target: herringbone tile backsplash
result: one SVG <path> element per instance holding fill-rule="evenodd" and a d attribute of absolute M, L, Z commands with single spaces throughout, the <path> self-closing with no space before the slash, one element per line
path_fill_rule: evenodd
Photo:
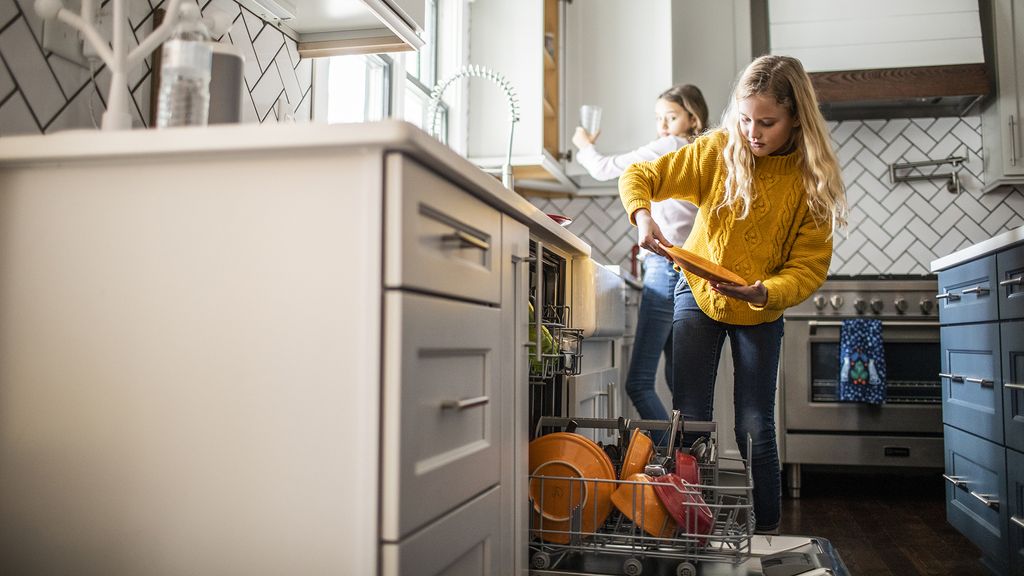
<path fill-rule="evenodd" d="M 0 0 L 0 135 L 47 133 L 69 129 L 92 128 L 102 120 L 110 81 L 109 71 L 102 65 L 94 69 L 96 83 L 91 82 L 89 69 L 43 49 L 43 22 L 35 13 L 33 0 Z M 232 0 L 191 0 L 197 2 L 205 16 L 215 10 L 227 14 L 233 22 L 232 28 L 218 41 L 234 45 L 245 57 L 242 122 L 274 122 L 289 116 L 301 121 L 310 117 L 312 68 L 310 60 L 300 60 L 295 42 Z M 147 126 L 150 113 L 151 58 L 128 75 L 134 127 Z M 164 4 L 164 0 L 126 0 L 132 43 L 137 44 L 153 30 L 154 11 Z"/>
<path fill-rule="evenodd" d="M 871 274 L 929 274 L 930 261 L 1024 224 L 1024 191 L 1010 187 L 982 195 L 981 122 L 977 116 L 959 118 L 905 119 L 835 122 L 828 124 L 843 170 L 851 212 L 847 233 L 836 236 L 830 273 L 846 275 Z M 594 260 L 629 268 L 631 250 L 636 241 L 635 229 L 629 224 L 617 195 L 566 199 L 532 198 L 532 202 L 545 212 L 563 214 L 575 219 L 567 228 L 592 246 Z M 945 158 L 951 156 L 968 157 L 960 172 L 963 190 L 959 195 L 947 191 L 944 179 L 895 184 L 889 182 L 889 164 Z M 949 172 L 950 166 L 944 164 L 925 173 Z"/>

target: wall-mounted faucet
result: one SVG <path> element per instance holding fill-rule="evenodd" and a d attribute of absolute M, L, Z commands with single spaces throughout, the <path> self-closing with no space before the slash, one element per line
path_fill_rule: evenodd
<path fill-rule="evenodd" d="M 428 123 L 428 133 L 436 138 L 438 134 L 438 111 L 441 98 L 448 87 L 457 80 L 464 78 L 484 78 L 490 80 L 501 88 L 508 101 L 510 120 L 506 157 L 502 170 L 502 184 L 509 189 L 513 189 L 513 182 L 511 157 L 515 123 L 519 121 L 519 101 L 515 89 L 504 76 L 480 65 L 467 65 L 443 81 L 436 84 L 432 90 L 427 113 Z"/>

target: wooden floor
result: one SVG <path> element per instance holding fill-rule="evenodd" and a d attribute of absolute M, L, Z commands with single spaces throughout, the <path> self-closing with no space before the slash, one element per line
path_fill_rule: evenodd
<path fill-rule="evenodd" d="M 802 477 L 801 499 L 783 497 L 781 533 L 824 537 L 832 542 L 853 576 L 911 576 L 918 575 L 981 576 L 990 574 L 979 561 L 979 550 L 946 522 L 943 479 L 940 471 L 866 472 L 862 471 L 810 470 L 805 467 Z"/>

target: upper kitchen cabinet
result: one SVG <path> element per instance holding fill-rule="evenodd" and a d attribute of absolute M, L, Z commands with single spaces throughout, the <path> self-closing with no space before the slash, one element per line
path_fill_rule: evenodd
<path fill-rule="evenodd" d="M 1024 63 L 1024 0 L 992 0 L 991 25 L 994 39 L 993 46 L 997 83 L 996 97 L 984 107 L 982 114 L 983 158 L 985 193 L 1003 185 L 1024 185 L 1024 152 L 1022 144 L 1021 112 L 1024 107 L 1024 73 L 1021 69 Z"/>
<path fill-rule="evenodd" d="M 426 43 L 422 37 L 425 27 L 425 0 L 239 0 L 239 2 L 266 20 L 275 24 L 290 36 L 297 40 L 299 53 L 304 57 L 319 57 L 354 54 L 417 50 Z"/>
<path fill-rule="evenodd" d="M 565 141 L 561 119 L 564 112 L 563 84 L 563 2 L 559 0 L 488 0 L 470 3 L 470 26 L 469 63 L 486 67 L 505 77 L 516 92 L 519 102 L 519 119 L 515 127 L 514 136 L 510 134 L 510 110 L 508 96 L 494 84 L 477 80 L 469 81 L 467 157 L 482 168 L 498 168 L 504 164 L 511 144 L 511 162 L 518 191 L 571 192 L 576 188 L 564 173 Z"/>
<path fill-rule="evenodd" d="M 789 55 L 800 59 L 810 74 L 826 117 L 833 120 L 902 117 L 956 116 L 965 114 L 991 92 L 991 78 L 985 60 L 979 0 L 864 0 L 855 3 L 806 0 L 768 0 L 768 27 L 771 53 Z M 1012 34 L 1006 37 L 1012 54 Z"/>
<path fill-rule="evenodd" d="M 579 121 L 578 110 L 583 103 L 602 107 L 601 134 L 595 145 L 603 154 L 618 154 L 630 151 L 656 138 L 653 109 L 657 96 L 672 85 L 673 42 L 670 0 L 574 0 L 565 6 L 565 65 L 564 73 L 565 111 L 563 121 L 567 148 L 575 149 L 569 141 Z M 566 172 L 575 183 L 588 194 L 597 194 L 603 187 L 616 194 L 616 181 L 600 182 L 592 178 L 574 159 L 566 164 Z M 699 83 L 687 76 L 684 82 Z"/>

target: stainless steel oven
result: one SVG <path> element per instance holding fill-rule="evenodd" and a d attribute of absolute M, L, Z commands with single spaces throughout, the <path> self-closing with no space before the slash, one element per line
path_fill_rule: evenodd
<path fill-rule="evenodd" d="M 780 380 L 783 441 L 782 450 L 791 497 L 799 497 L 802 464 L 943 467 L 939 327 L 935 301 L 937 282 L 933 277 L 887 277 L 831 278 L 813 297 L 786 312 Z M 840 328 L 844 320 L 852 318 L 875 318 L 881 321 L 887 373 L 887 399 L 883 405 L 838 402 Z"/>

